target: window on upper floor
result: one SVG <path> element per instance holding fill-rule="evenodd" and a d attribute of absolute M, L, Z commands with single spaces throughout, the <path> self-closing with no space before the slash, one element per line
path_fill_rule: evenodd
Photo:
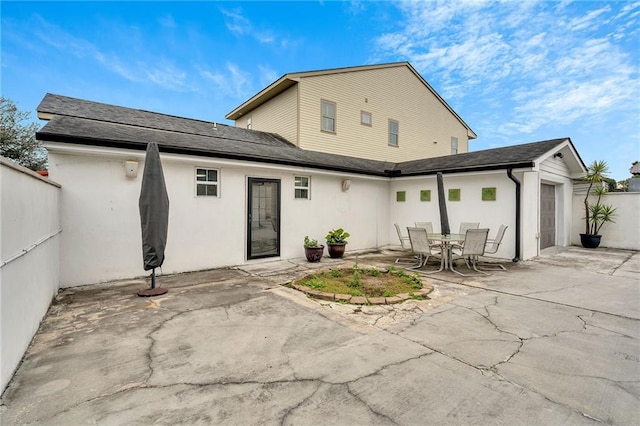
<path fill-rule="evenodd" d="M 361 111 L 361 123 L 362 125 L 371 126 L 372 124 L 372 116 L 370 112 L 365 111 Z"/>
<path fill-rule="evenodd" d="M 388 134 L 389 132 L 388 140 L 388 144 L 391 146 L 399 146 L 399 122 L 395 120 L 389 119 L 388 126 Z"/>
<path fill-rule="evenodd" d="M 458 153 L 458 138 L 454 137 L 451 137 L 451 154 L 453 155 Z"/>
<path fill-rule="evenodd" d="M 327 132 L 336 133 L 336 103 L 322 99 L 321 104 L 321 130 Z"/>
<path fill-rule="evenodd" d="M 248 117 L 246 123 L 247 123 L 246 126 L 247 129 L 252 129 L 252 118 L 250 117 Z"/>
<path fill-rule="evenodd" d="M 306 176 L 294 176 L 294 199 L 310 199 L 310 177 Z"/>
<path fill-rule="evenodd" d="M 214 169 L 196 168 L 196 196 L 211 196 L 218 197 L 219 174 L 218 170 Z"/>

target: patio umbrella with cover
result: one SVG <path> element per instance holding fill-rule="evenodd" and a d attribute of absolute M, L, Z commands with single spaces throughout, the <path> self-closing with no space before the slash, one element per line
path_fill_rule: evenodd
<path fill-rule="evenodd" d="M 450 228 L 447 211 L 443 179 L 443 176 L 441 172 L 437 172 L 437 180 L 438 196 L 440 216 L 441 228 L 441 233 L 444 235 L 450 235 Z"/>
<path fill-rule="evenodd" d="M 169 202 L 158 146 L 154 141 L 147 145 L 146 155 L 139 202 L 142 236 L 143 266 L 145 270 L 152 270 L 151 283 L 151 288 L 139 291 L 138 296 L 153 296 L 166 293 L 168 289 L 155 286 L 155 268 L 161 267 L 165 258 L 164 252 L 166 247 L 168 226 Z"/>

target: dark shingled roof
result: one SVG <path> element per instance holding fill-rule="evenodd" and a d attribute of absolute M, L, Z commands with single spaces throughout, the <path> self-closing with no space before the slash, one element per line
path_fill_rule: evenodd
<path fill-rule="evenodd" d="M 186 154 L 297 166 L 378 176 L 404 176 L 473 171 L 528 167 L 533 167 L 535 159 L 569 139 L 564 138 L 454 155 L 396 163 L 392 163 L 318 152 L 300 149 L 277 134 L 245 129 L 237 127 L 99 103 L 51 94 L 47 94 L 38 107 L 38 114 L 54 116 L 37 134 L 38 140 L 47 141 L 145 150 L 148 142 L 157 142 L 161 152 Z"/>

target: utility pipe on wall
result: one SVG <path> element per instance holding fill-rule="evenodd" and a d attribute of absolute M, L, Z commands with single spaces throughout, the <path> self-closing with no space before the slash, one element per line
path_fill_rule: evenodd
<path fill-rule="evenodd" d="M 521 231 L 521 205 L 520 201 L 521 197 L 521 184 L 519 180 L 513 176 L 513 169 L 509 168 L 507 172 L 508 177 L 514 182 L 516 187 L 515 196 L 515 215 L 516 213 L 515 222 L 515 257 L 511 260 L 514 262 L 518 262 L 520 259 Z"/>

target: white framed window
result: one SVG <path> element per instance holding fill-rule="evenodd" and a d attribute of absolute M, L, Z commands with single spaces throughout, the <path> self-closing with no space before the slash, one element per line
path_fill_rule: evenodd
<path fill-rule="evenodd" d="M 219 171 L 216 169 L 196 168 L 195 171 L 196 179 L 195 177 L 196 189 L 196 196 L 210 196 L 219 197 Z"/>
<path fill-rule="evenodd" d="M 321 100 L 321 130 L 327 132 L 336 133 L 336 104 L 337 103 L 325 100 Z"/>
<path fill-rule="evenodd" d="M 365 111 L 361 111 L 361 124 L 367 126 L 371 126 L 372 124 L 372 116 L 370 112 Z"/>
<path fill-rule="evenodd" d="M 248 117 L 246 123 L 247 123 L 246 126 L 247 129 L 252 129 L 252 118 L 250 117 Z"/>
<path fill-rule="evenodd" d="M 310 176 L 294 176 L 294 199 L 310 199 Z"/>
<path fill-rule="evenodd" d="M 458 153 L 458 138 L 454 137 L 451 137 L 451 154 L 454 155 Z"/>
<path fill-rule="evenodd" d="M 399 122 L 395 120 L 389 119 L 388 126 L 389 131 L 388 144 L 391 146 L 399 146 Z"/>

